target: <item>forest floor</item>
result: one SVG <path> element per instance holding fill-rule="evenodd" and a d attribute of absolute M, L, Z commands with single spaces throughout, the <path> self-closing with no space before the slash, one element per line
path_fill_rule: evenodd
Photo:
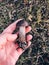
<path fill-rule="evenodd" d="M 29 23 L 32 28 L 32 30 L 30 34 L 34 35 L 33 36 L 33 39 L 31 40 L 32 44 L 31 45 L 21 56 L 16 64 L 17 65 L 49 65 L 49 0 L 0 0 L 0 34 L 7 26 L 15 21 L 20 18 L 23 18 Z"/>

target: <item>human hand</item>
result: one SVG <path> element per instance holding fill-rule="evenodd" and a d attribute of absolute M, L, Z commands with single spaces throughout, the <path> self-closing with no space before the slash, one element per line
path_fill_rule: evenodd
<path fill-rule="evenodd" d="M 23 50 L 22 48 L 18 48 L 19 46 L 18 43 L 15 44 L 14 42 L 18 36 L 17 33 L 14 34 L 12 34 L 16 27 L 16 23 L 23 19 L 20 19 L 8 26 L 7 28 L 0 34 L 0 65 L 15 65 L 16 61 L 18 60 L 19 57 L 25 50 Z M 27 35 L 27 41 L 29 42 L 27 44 L 29 45 L 27 47 L 26 49 L 30 46 L 31 42 L 30 41 L 32 39 L 32 36 L 31 35 Z M 31 30 L 31 27 L 29 26 L 26 28 L 26 33 L 28 33 Z M 17 48 L 18 48 L 18 49 Z M 16 50 L 17 49 L 17 50 Z"/>

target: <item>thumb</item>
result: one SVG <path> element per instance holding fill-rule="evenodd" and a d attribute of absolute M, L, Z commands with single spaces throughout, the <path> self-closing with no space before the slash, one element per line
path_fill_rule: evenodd
<path fill-rule="evenodd" d="M 17 34 L 8 34 L 7 36 L 7 40 L 10 41 L 15 41 L 17 37 Z"/>

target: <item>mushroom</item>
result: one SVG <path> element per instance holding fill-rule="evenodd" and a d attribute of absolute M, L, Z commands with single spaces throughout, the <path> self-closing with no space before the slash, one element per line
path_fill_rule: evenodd
<path fill-rule="evenodd" d="M 28 21 L 27 23 L 24 19 L 22 20 L 20 20 L 16 25 L 17 30 L 18 28 L 18 39 L 16 40 L 18 43 L 20 48 L 25 49 L 26 49 L 27 45 L 26 36 L 25 29 L 28 25 Z"/>

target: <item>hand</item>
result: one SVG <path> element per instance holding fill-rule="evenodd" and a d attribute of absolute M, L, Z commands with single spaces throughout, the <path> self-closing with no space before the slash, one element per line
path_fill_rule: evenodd
<path fill-rule="evenodd" d="M 19 21 L 22 20 L 22 19 L 17 20 L 17 21 L 8 26 L 0 35 L 0 65 L 15 65 L 16 61 L 18 60 L 19 57 L 25 50 L 23 50 L 22 48 L 18 48 L 19 46 L 18 43 L 15 44 L 14 42 L 16 39 L 18 37 L 16 33 L 15 34 L 12 34 L 12 33 L 15 29 L 16 28 L 16 23 Z M 31 43 L 30 41 L 32 39 L 32 36 L 30 35 L 27 36 L 28 45 L 26 49 L 30 46 Z M 29 26 L 26 28 L 26 33 L 28 33 L 31 30 L 31 27 Z M 18 49 L 17 48 L 18 48 Z M 16 50 L 17 49 L 17 50 Z"/>

